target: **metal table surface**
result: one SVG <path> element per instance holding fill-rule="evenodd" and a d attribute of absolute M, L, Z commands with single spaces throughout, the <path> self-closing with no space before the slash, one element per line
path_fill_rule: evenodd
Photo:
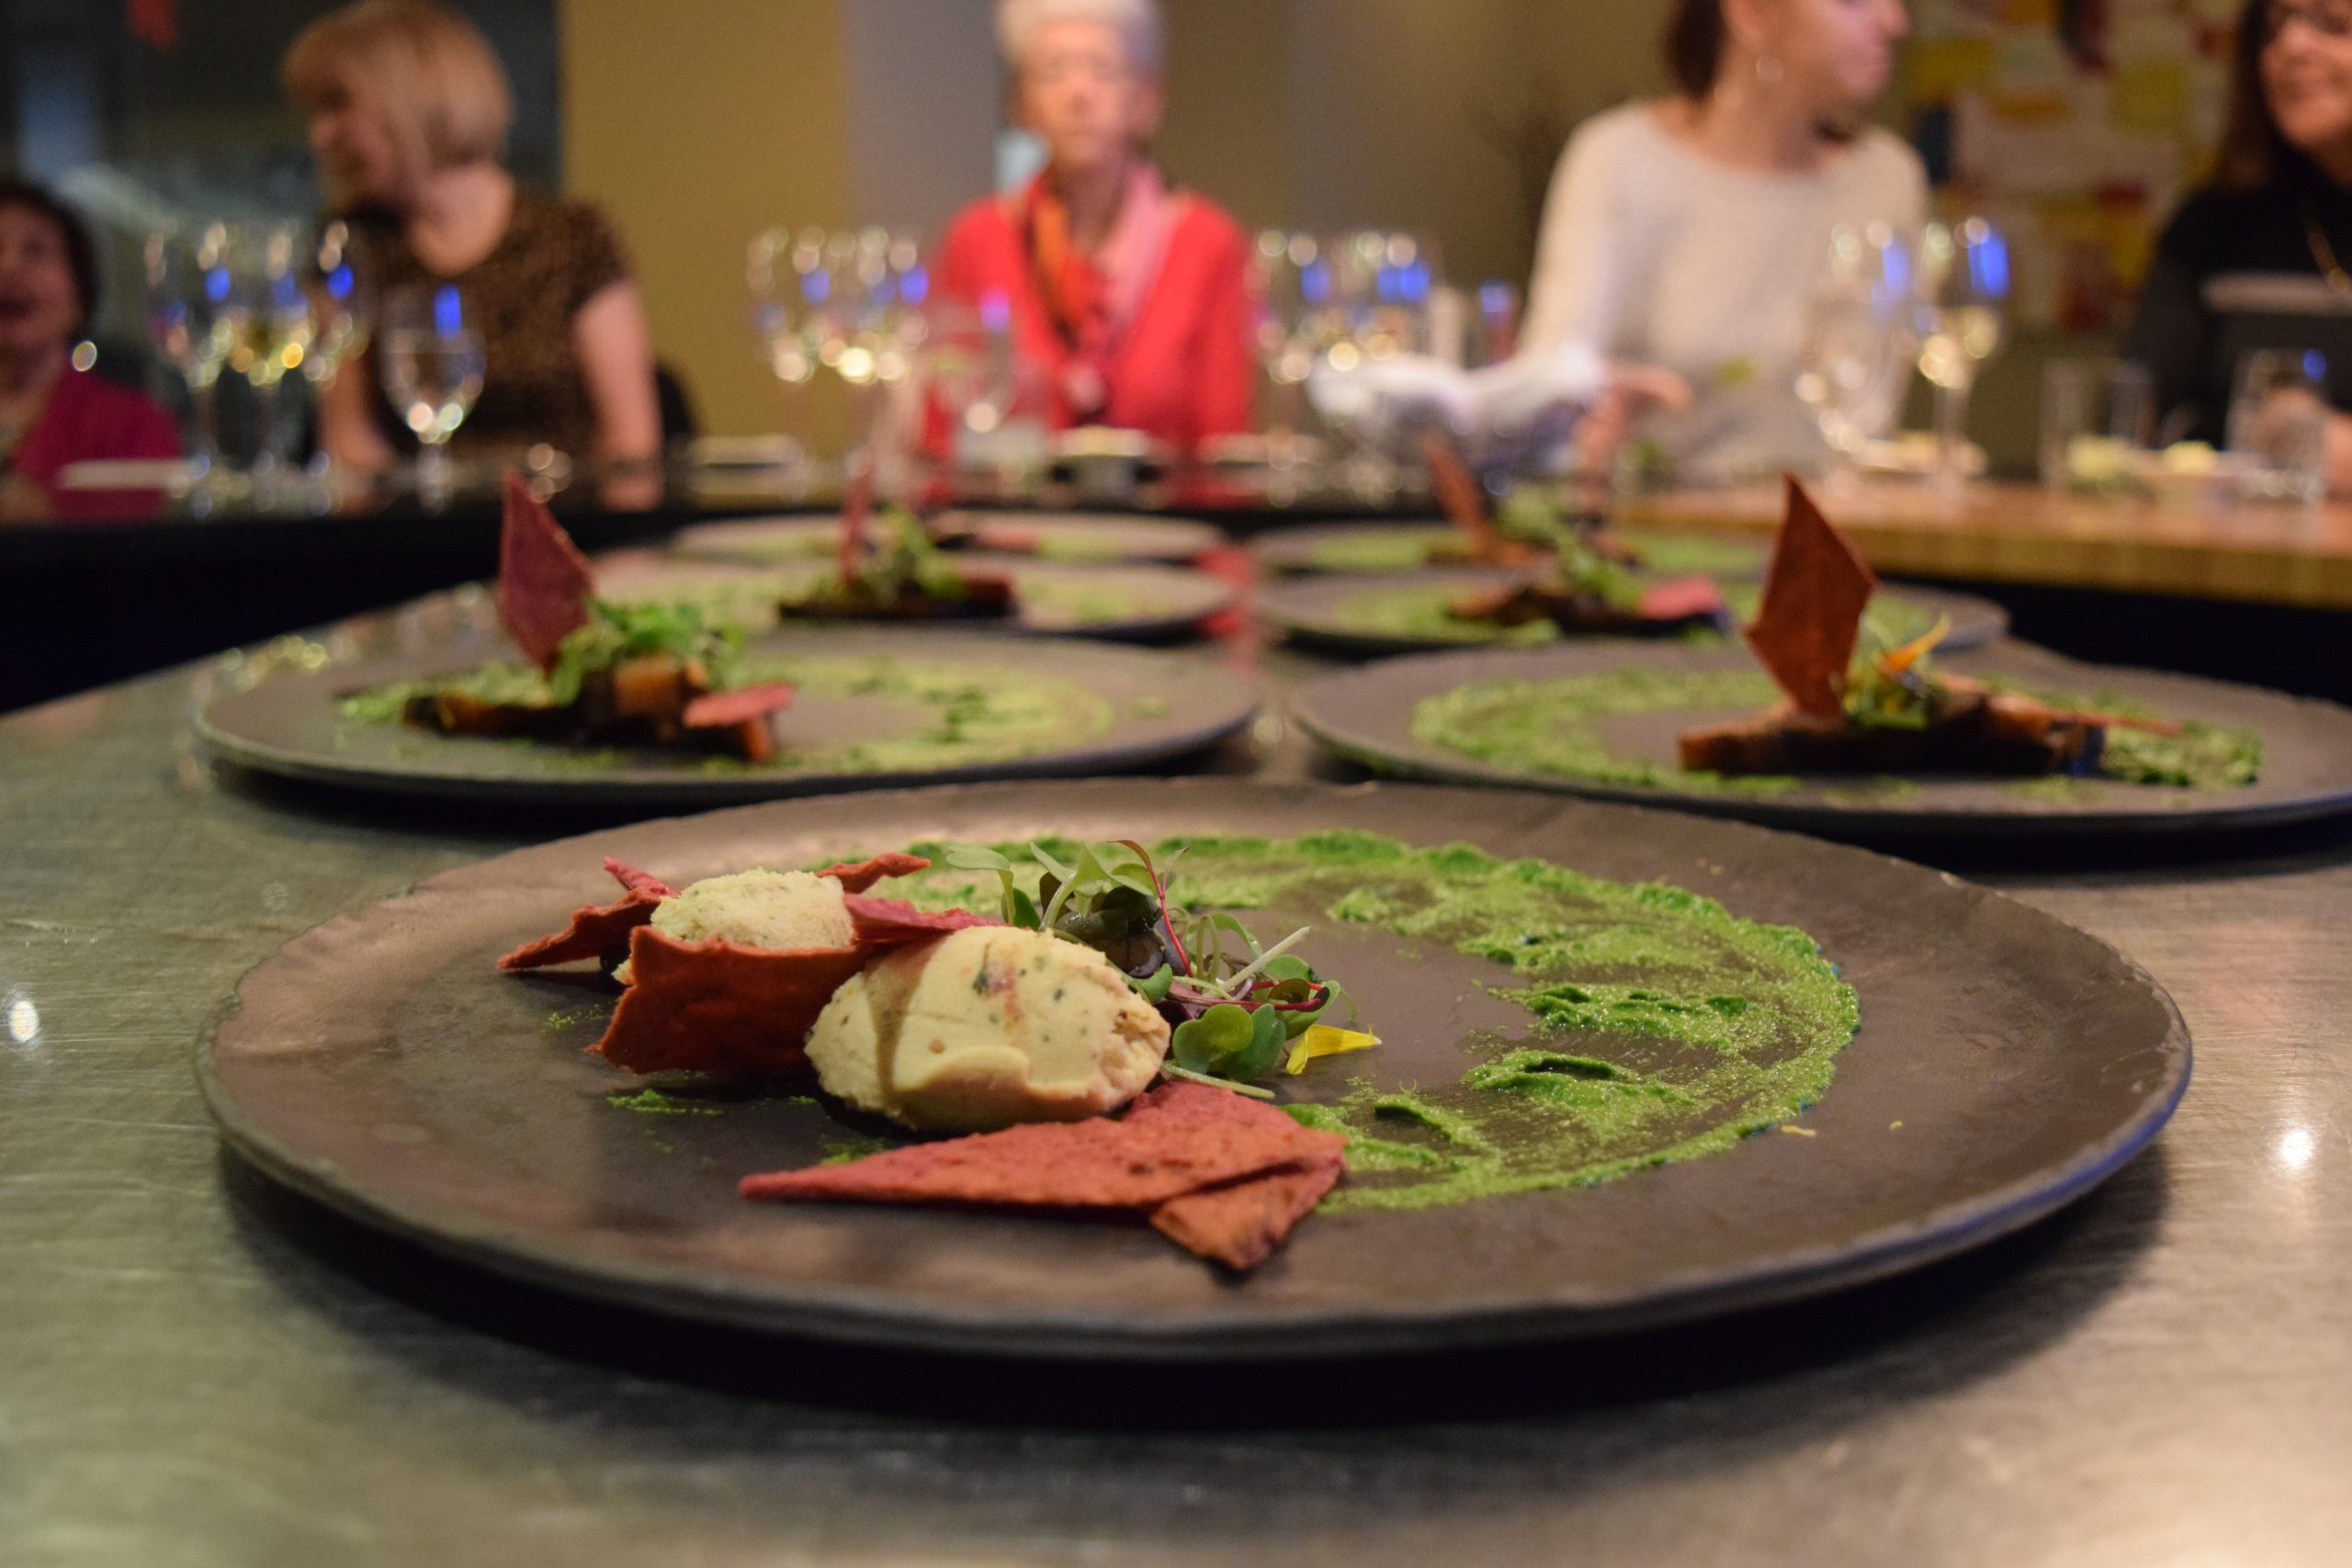
<path fill-rule="evenodd" d="M 869 1354 L 685 1328 L 503 1284 L 376 1237 L 277 1191 L 220 1152 L 192 1081 L 191 1046 L 242 973 L 297 932 L 452 866 L 582 825 L 371 804 L 220 775 L 190 750 L 187 671 L 101 691 L 0 722 L 0 1560 L 11 1564 L 625 1563 L 1471 1562 L 2335 1563 L 2352 1552 L 2352 846 L 2342 835 L 2275 839 L 2189 865 L 1978 866 L 1975 874 L 2119 944 L 2172 988 L 2197 1036 L 2197 1081 L 2160 1143 L 2087 1201 L 2015 1238 L 1924 1272 L 1815 1303 L 1629 1340 L 1373 1364 L 1102 1373 Z M 1271 728 L 1213 765 L 1297 776 L 1306 754 Z"/>

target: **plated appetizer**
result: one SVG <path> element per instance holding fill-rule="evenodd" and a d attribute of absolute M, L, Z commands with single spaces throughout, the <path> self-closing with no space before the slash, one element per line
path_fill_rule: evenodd
<path fill-rule="evenodd" d="M 1012 616 L 1016 608 L 1015 584 L 1010 576 L 957 564 L 944 556 L 917 516 L 900 508 L 886 508 L 877 523 L 870 526 L 865 509 L 854 497 L 843 514 L 834 571 L 785 595 L 779 609 L 787 620 L 877 621 L 992 620 Z"/>
<path fill-rule="evenodd" d="M 1685 731 L 1679 739 L 1681 767 L 1727 776 L 1809 773 L 2094 774 L 2100 771 L 2109 733 L 2119 728 L 2177 738 L 2184 726 L 2143 716 L 2074 709 L 1932 669 L 1932 654 L 1943 627 L 1898 647 L 1857 649 L 1878 580 L 1792 476 L 1787 479 L 1787 510 L 1776 541 L 1758 615 L 1745 632 L 1748 644 L 1783 694 L 1783 702 L 1752 720 Z"/>
<path fill-rule="evenodd" d="M 1729 622 L 1721 593 L 1712 579 L 1698 576 L 1647 583 L 1635 575 L 1639 555 L 1599 528 L 1587 533 L 1557 521 L 1543 530 L 1544 548 L 1527 537 L 1506 535 L 1494 522 L 1484 490 L 1450 447 L 1432 436 L 1424 446 L 1439 499 L 1465 542 L 1465 555 L 1476 563 L 1535 569 L 1525 578 L 1496 590 L 1457 596 L 1445 604 L 1449 618 L 1474 625 L 1511 628 L 1547 623 L 1564 633 L 1588 635 L 1668 635 L 1702 628 L 1728 629 Z"/>
<path fill-rule="evenodd" d="M 931 869 L 926 857 L 895 853 L 808 873 L 753 869 L 673 889 L 650 875 L 608 861 L 623 897 L 577 911 L 565 930 L 507 953 L 498 966 L 511 974 L 594 959 L 625 987 L 595 1053 L 631 1073 L 689 1071 L 809 1077 L 842 1106 L 919 1134 L 962 1134 L 840 1166 L 745 1179 L 747 1198 L 985 1203 L 1136 1211 L 1183 1247 L 1239 1270 L 1259 1263 L 1340 1179 L 1344 1139 L 1275 1111 L 1252 1081 L 1378 1042 L 1320 1022 L 1342 994 L 1293 953 L 1306 931 L 1263 950 L 1229 913 L 1186 924 L 1168 908 L 1162 870 L 1141 844 L 1083 845 L 1070 864 L 1036 844 L 1019 864 L 997 849 L 950 849 L 949 864 L 996 879 L 1001 908 L 992 916 L 874 896 L 876 885 Z M 1237 935 L 1249 953 L 1227 955 Z"/>
<path fill-rule="evenodd" d="M 619 605 L 597 598 L 594 570 L 518 473 L 507 477 L 495 603 L 500 622 L 531 667 L 494 663 L 464 676 L 425 684 L 403 695 L 399 705 L 404 722 L 444 734 L 703 750 L 760 763 L 775 753 L 771 716 L 790 705 L 794 690 L 784 682 L 743 682 L 737 678 L 742 635 L 733 627 L 708 625 L 692 605 Z"/>

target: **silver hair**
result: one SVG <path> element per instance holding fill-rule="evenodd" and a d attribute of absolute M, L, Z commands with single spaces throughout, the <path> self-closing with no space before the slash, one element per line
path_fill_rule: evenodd
<path fill-rule="evenodd" d="M 997 31 L 1001 48 L 1007 61 L 1018 68 L 1037 30 L 1050 23 L 1064 21 L 1093 22 L 1111 27 L 1123 39 L 1131 65 L 1140 73 L 1155 76 L 1163 67 L 1165 24 L 1159 0 L 999 0 Z"/>

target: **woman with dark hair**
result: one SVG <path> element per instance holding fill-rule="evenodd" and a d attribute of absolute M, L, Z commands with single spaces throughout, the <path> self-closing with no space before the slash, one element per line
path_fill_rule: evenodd
<path fill-rule="evenodd" d="M 141 393 L 104 380 L 76 361 L 74 352 L 96 307 L 99 286 L 95 247 L 82 221 L 49 192 L 28 184 L 0 180 L 0 518 L 62 515 L 76 517 L 102 515 L 122 510 L 123 497 L 60 496 L 54 486 L 61 470 L 74 463 L 104 459 L 169 459 L 181 454 L 176 424 L 164 410 Z"/>
<path fill-rule="evenodd" d="M 1566 149 L 1547 205 L 1524 338 L 1535 352 L 1576 342 L 1609 359 L 1664 367 L 1690 383 L 1692 402 L 1648 426 L 1684 479 L 1727 479 L 1821 462 L 1826 446 L 1793 388 L 1808 287 L 1826 265 L 1835 231 L 1884 223 L 1902 232 L 1924 220 L 1927 186 L 1919 159 L 1895 137 L 1860 123 L 1860 111 L 1888 85 L 1894 45 L 1909 26 L 1902 0 L 1677 0 L 1664 38 L 1676 93 L 1605 113 L 1583 125 Z"/>
<path fill-rule="evenodd" d="M 2239 18 L 2233 49 L 2231 103 L 2215 179 L 2184 203 L 2163 235 L 2127 341 L 2126 354 L 2151 371 L 2167 437 L 2222 440 L 2237 364 L 2248 351 L 2267 348 L 2321 351 L 2328 362 L 2328 400 L 2339 411 L 2352 406 L 2352 0 L 2252 0 Z M 2352 489 L 2352 419 L 2338 412 L 2329 418 L 2327 470 L 2332 489 Z"/>

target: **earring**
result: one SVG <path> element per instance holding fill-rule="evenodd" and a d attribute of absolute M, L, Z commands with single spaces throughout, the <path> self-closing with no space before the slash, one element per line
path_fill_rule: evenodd
<path fill-rule="evenodd" d="M 1768 87 L 1778 85 L 1783 80 L 1784 73 L 1781 63 L 1776 56 L 1767 54 L 1758 56 L 1756 62 L 1755 73 L 1759 84 Z"/>

